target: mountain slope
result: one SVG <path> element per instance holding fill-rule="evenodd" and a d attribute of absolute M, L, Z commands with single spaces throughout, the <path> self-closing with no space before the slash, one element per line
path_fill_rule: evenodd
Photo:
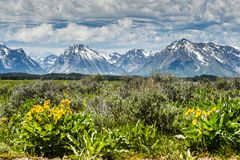
<path fill-rule="evenodd" d="M 112 53 L 108 56 L 107 61 L 112 64 L 115 64 L 119 59 L 119 58 L 123 55 L 115 52 L 113 53 Z"/>
<path fill-rule="evenodd" d="M 23 49 L 9 49 L 5 44 L 1 43 L 0 44 L 0 73 L 15 72 L 20 72 L 29 73 L 40 74 L 44 73 L 44 72 L 37 62 L 34 60 L 29 56 L 27 56 Z"/>
<path fill-rule="evenodd" d="M 117 66 L 121 68 L 127 72 L 129 73 L 133 72 L 137 70 L 141 67 L 146 63 L 147 57 L 145 54 L 146 52 L 142 49 L 134 49 L 129 51 L 125 54 L 121 55 L 121 57 L 119 57 L 115 64 Z"/>
<path fill-rule="evenodd" d="M 71 45 L 68 49 L 65 50 L 63 54 L 58 57 L 53 66 L 51 71 L 49 72 L 62 73 L 72 73 L 70 72 L 89 74 L 109 74 L 113 75 L 114 74 L 118 75 L 121 74 L 125 74 L 122 70 L 111 64 L 101 55 L 95 51 L 81 44 Z"/>
<path fill-rule="evenodd" d="M 144 75 L 148 75 L 152 72 L 171 73 L 180 76 L 193 76 L 197 75 L 206 74 L 221 76 L 234 76 L 240 73 L 240 51 L 239 51 L 232 47 L 228 46 L 217 45 L 213 43 L 195 43 L 191 42 L 186 39 L 182 39 L 174 42 L 168 46 L 161 52 L 157 53 L 153 56 L 150 56 L 144 66 L 135 73 L 136 74 Z"/>
<path fill-rule="evenodd" d="M 58 56 L 54 55 L 48 55 L 50 56 L 42 57 L 36 57 L 35 59 L 39 64 L 43 70 L 47 73 L 53 69 L 54 68 L 52 68 L 58 58 Z"/>

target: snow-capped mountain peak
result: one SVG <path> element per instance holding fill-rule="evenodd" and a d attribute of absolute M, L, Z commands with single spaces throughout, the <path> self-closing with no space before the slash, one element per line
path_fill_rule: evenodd
<path fill-rule="evenodd" d="M 64 51 L 64 53 L 59 56 L 53 66 L 51 71 L 49 72 L 64 73 L 69 73 L 74 72 L 78 73 L 91 74 L 98 74 L 96 73 L 103 74 L 118 74 L 123 73 L 123 71 L 115 66 L 111 64 L 100 54 L 96 51 L 82 44 L 74 44 L 76 45 L 71 45 L 69 48 Z"/>
<path fill-rule="evenodd" d="M 2 41 L 0 44 L 0 56 L 3 56 L 9 53 L 9 49 Z"/>
<path fill-rule="evenodd" d="M 173 42 L 173 43 L 168 46 L 167 45 L 166 51 L 167 51 L 171 53 L 176 52 L 182 54 L 180 53 L 184 54 L 188 54 L 188 56 L 191 56 L 195 57 L 198 61 L 204 65 L 208 65 L 207 59 L 206 61 L 204 54 L 206 53 L 204 53 L 199 49 L 198 44 L 192 42 L 184 38 L 183 38 L 178 41 Z"/>
<path fill-rule="evenodd" d="M 5 72 L 20 72 L 31 73 L 35 73 L 42 74 L 43 72 L 43 71 L 39 65 L 38 63 L 25 53 L 23 49 L 12 49 L 8 48 L 5 44 L 1 43 L 0 46 L 0 72 L 4 73 Z"/>
<path fill-rule="evenodd" d="M 179 40 L 178 43 L 183 43 L 181 44 L 188 43 L 193 43 L 191 41 L 185 38 L 183 38 Z"/>
<path fill-rule="evenodd" d="M 146 56 L 144 54 L 144 50 L 142 49 L 132 49 L 134 50 L 129 50 L 126 54 L 127 57 L 130 58 L 134 58 L 136 56 Z"/>
<path fill-rule="evenodd" d="M 17 49 L 17 52 L 22 53 L 26 54 L 25 53 L 24 50 L 21 48 Z"/>
<path fill-rule="evenodd" d="M 77 54 L 83 58 L 84 59 L 97 60 L 101 60 L 105 59 L 104 57 L 94 50 L 90 48 L 89 47 L 82 44 L 73 44 L 75 45 L 71 45 L 68 49 L 67 48 L 64 52 L 65 55 L 72 54 Z"/>
<path fill-rule="evenodd" d="M 191 46 L 193 43 L 185 38 L 183 38 L 177 41 L 175 41 L 168 46 L 166 47 L 170 49 L 171 49 L 187 46 Z"/>
<path fill-rule="evenodd" d="M 203 74 L 207 74 L 221 76 L 235 76 L 240 74 L 240 50 L 229 46 L 219 45 L 211 42 L 205 43 L 195 43 L 183 38 L 170 44 L 163 50 L 154 54 L 150 51 L 147 51 L 143 49 L 134 49 L 130 50 L 124 54 L 114 53 L 108 55 L 101 53 L 99 53 L 89 47 L 82 44 L 75 44 L 68 47 L 60 56 L 52 55 L 45 57 L 38 57 L 34 60 L 25 53 L 23 49 L 9 49 L 4 43 L 0 43 L 0 72 L 17 72 L 38 73 L 42 73 L 42 68 L 47 73 L 55 72 L 58 73 L 69 73 L 73 72 L 87 74 L 111 74 L 120 75 L 124 74 L 145 75 L 149 75 L 150 73 L 158 71 L 162 73 L 168 73 L 180 76 L 194 76 Z"/>
<path fill-rule="evenodd" d="M 4 42 L 0 42 L 0 48 L 8 48 Z"/>
<path fill-rule="evenodd" d="M 88 48 L 83 44 L 72 44 L 74 45 L 70 45 L 69 48 L 69 49 L 73 49 L 84 50 L 86 48 Z"/>
<path fill-rule="evenodd" d="M 145 74 L 151 70 L 157 70 L 164 73 L 170 73 L 182 76 L 192 76 L 204 74 L 216 75 L 225 76 L 234 76 L 240 73 L 239 69 L 240 67 L 240 52 L 234 48 L 229 46 L 225 46 L 219 45 L 212 43 L 194 43 L 184 38 L 178 41 L 175 41 L 168 46 L 163 50 L 148 59 L 146 63 L 137 73 Z"/>

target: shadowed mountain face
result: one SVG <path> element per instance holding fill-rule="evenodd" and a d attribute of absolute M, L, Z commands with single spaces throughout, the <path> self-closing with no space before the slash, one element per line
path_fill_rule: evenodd
<path fill-rule="evenodd" d="M 5 44 L 1 43 L 0 44 L 0 73 L 15 72 L 20 72 L 29 73 L 40 74 L 44 73 L 39 64 L 34 60 L 31 57 L 27 56 L 23 49 L 9 49 Z"/>
<path fill-rule="evenodd" d="M 195 43 L 191 42 L 186 39 L 182 39 L 174 42 L 168 46 L 162 51 L 148 58 L 144 66 L 138 70 L 135 74 L 144 75 L 148 75 L 152 72 L 171 73 L 180 76 L 193 76 L 197 75 L 206 74 L 222 76 L 234 76 L 240 73 L 240 52 L 236 49 L 232 47 L 228 46 L 223 46 L 212 43 Z"/>

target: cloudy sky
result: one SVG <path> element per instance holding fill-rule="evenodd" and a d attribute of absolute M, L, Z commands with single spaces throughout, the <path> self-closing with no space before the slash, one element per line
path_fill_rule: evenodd
<path fill-rule="evenodd" d="M 240 47 L 240 0 L 0 0 L 0 40 L 12 48 L 23 48 L 28 54 L 33 55 L 61 54 L 65 48 L 72 44 L 79 43 L 85 44 L 101 52 L 108 53 L 115 51 L 120 52 L 124 52 L 129 49 L 136 48 L 142 48 L 157 51 L 162 49 L 170 43 L 183 37 L 195 42 L 206 42 L 210 41 L 221 44 Z"/>

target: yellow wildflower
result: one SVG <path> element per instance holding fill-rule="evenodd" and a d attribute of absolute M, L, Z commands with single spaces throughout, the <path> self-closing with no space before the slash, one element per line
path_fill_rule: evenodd
<path fill-rule="evenodd" d="M 0 118 L 0 125 L 7 121 L 7 118 Z"/>
<path fill-rule="evenodd" d="M 208 112 L 204 110 L 202 111 L 204 112 L 202 112 L 204 116 L 207 116 Z"/>
<path fill-rule="evenodd" d="M 211 111 L 208 111 L 206 115 L 206 116 L 210 116 L 211 115 Z"/>
<path fill-rule="evenodd" d="M 200 109 L 198 108 L 195 113 L 195 117 L 198 118 L 200 115 L 201 117 L 201 113 L 202 114 Z"/>
<path fill-rule="evenodd" d="M 28 116 L 28 120 L 30 121 L 34 118 L 32 116 Z"/>
<path fill-rule="evenodd" d="M 43 107 L 40 105 L 34 105 L 32 109 L 31 108 L 31 112 L 34 112 L 39 113 L 44 111 Z"/>
<path fill-rule="evenodd" d="M 26 119 L 29 121 L 31 121 L 33 119 L 32 115 L 28 115 Z"/>
<path fill-rule="evenodd" d="M 69 95 L 68 94 L 66 91 L 63 91 L 63 94 L 65 97 Z"/>
<path fill-rule="evenodd" d="M 185 112 L 186 117 L 187 116 L 195 111 L 193 110 L 195 109 L 190 108 Z"/>
<path fill-rule="evenodd" d="M 42 121 L 42 119 L 46 116 L 50 118 L 55 123 L 61 119 L 65 114 L 72 114 L 72 112 L 70 106 L 71 101 L 66 99 L 65 99 L 61 101 L 61 102 L 58 106 L 52 107 L 51 108 L 50 101 L 51 100 L 45 100 L 43 105 L 34 105 L 26 115 L 26 121 L 37 120 L 38 122 Z"/>
<path fill-rule="evenodd" d="M 32 112 L 30 110 L 27 114 L 27 120 L 30 121 L 33 119 L 32 114 Z"/>
<path fill-rule="evenodd" d="M 210 112 L 214 112 L 218 109 L 216 107 L 213 107 Z"/>
<path fill-rule="evenodd" d="M 7 121 L 7 118 L 1 118 L 0 121 L 5 122 Z"/>
<path fill-rule="evenodd" d="M 61 100 L 60 104 L 64 106 L 70 106 L 71 101 L 67 99 L 63 99 L 65 100 Z"/>
<path fill-rule="evenodd" d="M 50 100 L 45 100 L 44 103 L 43 108 L 46 109 L 50 108 Z"/>
<path fill-rule="evenodd" d="M 50 113 L 55 121 L 56 122 L 60 119 L 61 119 L 64 114 L 65 114 L 67 110 L 57 107 L 56 108 L 52 108 L 50 111 L 49 109 Z"/>
<path fill-rule="evenodd" d="M 41 116 L 37 115 L 35 116 L 38 121 L 41 121 L 42 120 Z"/>
<path fill-rule="evenodd" d="M 193 125 L 196 125 L 197 124 L 197 120 L 195 119 L 193 119 L 192 122 Z"/>

